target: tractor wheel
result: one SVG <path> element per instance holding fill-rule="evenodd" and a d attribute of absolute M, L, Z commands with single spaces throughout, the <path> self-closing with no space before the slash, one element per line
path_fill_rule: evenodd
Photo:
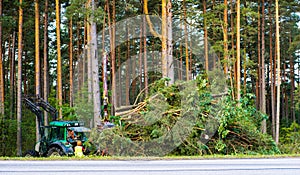
<path fill-rule="evenodd" d="M 24 155 L 24 157 L 38 157 L 39 155 L 37 151 L 33 150 L 31 150 L 27 151 Z"/>
<path fill-rule="evenodd" d="M 64 151 L 61 151 L 61 149 L 54 147 L 53 147 L 48 151 L 47 155 L 48 157 L 55 156 L 61 156 L 66 155 L 62 152 Z"/>

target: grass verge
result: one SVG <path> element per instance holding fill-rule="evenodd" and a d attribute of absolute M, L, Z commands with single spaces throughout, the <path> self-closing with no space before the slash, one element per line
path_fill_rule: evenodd
<path fill-rule="evenodd" d="M 139 160 L 149 161 L 156 160 L 197 160 L 218 159 L 262 159 L 283 158 L 300 158 L 300 154 L 281 154 L 279 155 L 220 155 L 198 156 L 177 156 L 155 157 L 128 157 L 106 156 L 105 157 L 99 156 L 95 156 L 75 157 L 40 157 L 36 158 L 26 157 L 0 157 L 0 160 L 9 160 L 28 161 L 53 161 L 74 160 L 90 161 L 95 160 L 117 160 L 124 161 L 128 160 L 132 161 Z"/>

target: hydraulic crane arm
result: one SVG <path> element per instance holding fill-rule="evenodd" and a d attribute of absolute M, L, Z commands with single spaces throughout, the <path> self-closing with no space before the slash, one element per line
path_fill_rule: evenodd
<path fill-rule="evenodd" d="M 52 117 L 52 120 L 55 121 L 57 120 L 58 113 L 57 109 L 52 106 L 47 102 L 41 98 L 37 98 L 37 100 L 36 104 L 41 107 L 46 111 L 50 113 Z"/>
<path fill-rule="evenodd" d="M 42 131 L 41 127 L 44 126 L 44 121 L 43 114 L 42 110 L 38 108 L 39 107 L 28 98 L 23 98 L 23 100 L 25 103 L 26 107 L 32 111 L 36 116 L 38 121 L 39 126 L 39 130 L 41 134 L 42 132 Z"/>

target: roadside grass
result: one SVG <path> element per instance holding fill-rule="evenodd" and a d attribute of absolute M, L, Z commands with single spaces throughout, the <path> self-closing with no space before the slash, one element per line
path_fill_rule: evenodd
<path fill-rule="evenodd" d="M 6 160 L 11 161 L 9 160 L 28 161 L 56 161 L 77 160 L 87 161 L 98 160 L 115 160 L 124 161 L 128 160 L 135 161 L 141 160 L 142 161 L 163 160 L 197 160 L 218 159 L 259 159 L 286 158 L 296 158 L 300 157 L 300 154 L 280 154 L 276 155 L 217 155 L 195 156 L 176 156 L 154 157 L 134 157 L 102 156 L 95 156 L 75 157 L 76 156 L 69 157 L 63 156 L 65 157 L 40 157 L 36 158 L 32 157 L 0 157 L 0 160 Z"/>

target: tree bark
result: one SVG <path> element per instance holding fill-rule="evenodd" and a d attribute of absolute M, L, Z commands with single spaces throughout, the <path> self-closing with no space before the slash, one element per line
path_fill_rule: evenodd
<path fill-rule="evenodd" d="M 49 4 L 48 0 L 45 0 L 44 20 L 44 57 L 43 66 L 44 70 L 43 74 L 44 78 L 43 76 L 44 85 L 43 89 L 44 93 L 44 99 L 47 103 L 48 100 L 49 82 L 48 63 L 48 8 Z M 48 114 L 46 111 L 44 114 L 44 123 L 46 127 L 48 124 Z"/>
<path fill-rule="evenodd" d="M 270 47 L 269 45 L 270 54 L 269 52 L 270 58 L 270 73 L 269 71 L 270 80 L 271 98 L 271 109 L 272 127 L 271 125 L 272 130 L 272 134 L 274 141 L 275 139 L 276 128 L 275 125 L 276 125 L 275 122 L 276 119 L 275 118 L 276 115 L 274 114 L 276 113 L 275 110 L 276 109 L 274 87 L 274 77 L 273 70 L 275 66 L 274 67 L 273 52 L 273 22 L 271 12 L 271 8 L 272 0 L 269 0 L 269 20 L 270 25 L 269 34 L 269 39 Z"/>
<path fill-rule="evenodd" d="M 183 4 L 184 20 L 184 27 L 185 43 L 185 54 L 186 60 L 185 58 L 186 68 L 186 80 L 189 80 L 190 79 L 189 74 L 189 60 L 188 45 L 188 40 L 187 25 L 187 21 L 186 23 L 187 17 L 186 1 L 187 0 L 183 0 Z"/>
<path fill-rule="evenodd" d="M 167 46 L 167 13 L 166 0 L 162 0 L 162 37 L 161 41 L 162 49 L 162 56 L 161 60 L 162 66 L 162 77 L 164 78 L 168 77 L 168 63 Z"/>
<path fill-rule="evenodd" d="M 35 0 L 35 36 L 35 91 L 36 97 L 40 97 L 40 88 L 41 90 L 40 81 L 40 55 L 39 50 L 40 46 L 39 41 L 39 4 L 38 0 Z M 42 126 L 39 126 L 39 122 L 37 118 L 36 119 L 36 141 L 37 143 L 40 139 L 40 137 L 39 128 Z"/>
<path fill-rule="evenodd" d="M 111 109 L 111 115 L 114 115 L 115 111 L 114 110 L 117 105 L 116 85 L 116 55 L 115 40 L 116 28 L 115 30 L 116 18 L 116 2 L 117 1 L 113 0 L 113 4 L 112 5 L 113 9 L 112 16 L 112 24 L 113 22 L 112 29 L 112 40 L 111 38 L 112 45 L 111 50 L 112 48 L 111 57 L 111 69 L 112 85 L 111 90 L 112 88 L 112 103 L 113 105 Z"/>
<path fill-rule="evenodd" d="M 233 0 L 230 1 L 231 7 L 230 5 L 230 10 L 232 13 L 230 14 L 231 28 L 231 48 L 232 54 L 232 58 L 233 60 L 235 55 L 234 48 L 235 48 L 234 41 L 234 15 L 233 17 L 234 9 L 234 4 Z M 232 61 L 229 72 L 230 74 L 230 81 L 232 92 L 232 99 L 235 99 L 235 90 L 236 92 L 235 85 L 236 81 L 234 80 L 236 80 L 235 71 L 235 63 L 236 62 Z"/>
<path fill-rule="evenodd" d="M 203 3 L 203 7 L 204 23 L 204 30 L 203 28 L 204 32 L 204 47 L 205 63 L 205 69 L 208 74 L 209 68 L 208 52 L 208 35 L 207 26 L 206 11 L 206 0 L 204 0 Z"/>
<path fill-rule="evenodd" d="M 265 89 L 265 33 L 265 2 L 266 1 L 262 0 L 262 16 L 261 33 L 261 41 L 262 43 L 261 48 L 262 46 L 261 55 L 261 104 L 260 108 L 261 112 L 265 114 L 266 112 L 266 106 Z M 267 131 L 266 119 L 265 118 L 262 122 L 262 129 L 261 127 L 262 133 L 266 133 Z"/>
<path fill-rule="evenodd" d="M 145 90 L 145 95 L 147 98 L 148 94 L 148 69 L 147 54 L 147 44 L 146 29 L 146 17 L 143 17 L 143 34 L 144 38 L 143 36 L 144 44 L 144 85 L 146 89 Z"/>
<path fill-rule="evenodd" d="M 87 62 L 87 72 L 88 96 L 88 101 L 91 102 L 92 102 L 93 98 L 93 90 L 92 85 L 93 87 L 92 76 L 92 72 L 91 53 L 92 55 L 91 50 L 91 25 L 89 20 L 87 20 L 86 27 L 87 36 L 86 34 L 87 50 L 87 54 L 86 58 Z M 88 0 L 86 6 L 88 9 L 90 8 L 91 0 Z M 89 18 L 91 17 L 86 17 Z"/>
<path fill-rule="evenodd" d="M 100 124 L 102 118 L 101 113 L 100 89 L 99 84 L 99 68 L 98 61 L 99 61 L 98 57 L 97 44 L 97 31 L 96 26 L 95 17 L 93 14 L 91 17 L 91 57 L 92 69 L 92 73 L 93 83 L 92 81 L 93 89 L 93 93 L 94 113 L 94 126 L 96 126 Z M 95 5 L 95 1 L 93 0 L 91 2 L 92 11 L 94 12 L 96 8 Z"/>
<path fill-rule="evenodd" d="M 228 1 L 226 0 L 224 0 L 224 6 L 225 6 L 224 10 L 224 14 L 223 18 L 224 22 L 223 31 L 224 49 L 224 71 L 226 77 L 228 73 L 228 29 L 227 31 L 228 23 Z"/>
<path fill-rule="evenodd" d="M 236 5 L 237 11 L 237 37 L 236 35 L 237 39 L 236 43 L 237 55 L 237 61 L 236 59 L 237 68 L 236 72 L 237 74 L 237 99 L 239 102 L 241 97 L 240 92 L 241 87 L 240 82 L 240 69 L 241 71 L 240 66 L 240 0 L 237 0 L 237 7 Z"/>
<path fill-rule="evenodd" d="M 22 156 L 22 129 L 21 125 L 22 119 L 22 47 L 23 41 L 22 43 L 23 37 L 22 35 L 23 31 L 23 17 L 22 0 L 19 0 L 20 5 L 19 6 L 19 15 L 18 30 L 19 28 L 18 37 L 18 71 L 17 90 L 17 144 L 17 154 L 18 156 Z"/>
<path fill-rule="evenodd" d="M 74 89 L 73 82 L 73 21 L 71 16 L 71 19 L 69 21 L 69 65 L 70 81 L 69 79 L 70 84 L 69 99 L 69 104 L 71 108 L 73 105 L 73 87 Z"/>
<path fill-rule="evenodd" d="M 277 64 L 277 102 L 276 119 L 276 130 L 275 141 L 278 145 L 279 141 L 279 136 L 280 118 L 280 87 L 281 83 L 280 72 L 280 49 L 279 26 L 279 9 L 278 0 L 275 0 L 276 16 L 276 20 L 275 18 L 276 24 L 276 46 Z"/>
<path fill-rule="evenodd" d="M 172 4 L 171 0 L 168 0 L 167 7 L 167 68 L 168 76 L 170 79 L 170 84 L 174 84 L 174 79 L 175 77 L 174 72 L 173 55 L 173 46 L 172 39 L 173 41 L 172 34 L 173 34 L 172 27 Z"/>
<path fill-rule="evenodd" d="M 15 79 L 16 75 L 15 70 L 15 46 L 16 36 L 16 32 L 14 31 L 12 35 L 12 42 L 11 53 L 10 70 L 10 102 L 10 119 L 13 119 L 15 114 Z"/>
<path fill-rule="evenodd" d="M 60 4 L 59 0 L 56 0 L 56 28 L 57 46 L 57 92 L 59 108 L 59 119 L 61 119 L 63 118 L 62 113 L 62 90 L 63 92 L 62 83 L 62 64 L 61 51 L 61 47 L 60 30 Z"/>
<path fill-rule="evenodd" d="M 130 69 L 131 65 L 130 65 L 129 61 L 126 61 L 126 74 L 125 89 L 126 87 L 125 92 L 125 104 L 127 107 L 130 103 L 129 98 L 129 88 L 130 84 L 129 84 L 131 80 L 130 75 L 131 77 L 130 73 Z M 126 60 L 129 60 L 130 56 L 130 44 L 131 46 L 130 39 L 130 28 L 129 24 L 126 24 L 127 30 L 127 42 L 126 46 L 127 44 Z"/>
<path fill-rule="evenodd" d="M 290 54 L 290 62 L 291 76 L 290 74 L 291 78 L 291 114 L 293 122 L 296 122 L 295 111 L 294 99 L 295 83 L 295 72 L 294 74 L 295 70 L 294 67 L 295 61 L 294 63 L 294 59 Z M 292 42 L 292 37 L 291 32 L 293 31 L 290 31 L 289 41 L 291 45 Z"/>
<path fill-rule="evenodd" d="M 2 46 L 2 22 L 0 19 L 0 115 L 4 115 L 4 110 L 5 94 L 4 95 L 5 91 L 4 80 L 3 67 L 3 55 L 2 51 L 3 53 Z M 3 7 L 2 4 L 2 0 L 0 0 L 0 17 L 2 17 L 2 10 L 3 12 L 2 7 Z"/>

